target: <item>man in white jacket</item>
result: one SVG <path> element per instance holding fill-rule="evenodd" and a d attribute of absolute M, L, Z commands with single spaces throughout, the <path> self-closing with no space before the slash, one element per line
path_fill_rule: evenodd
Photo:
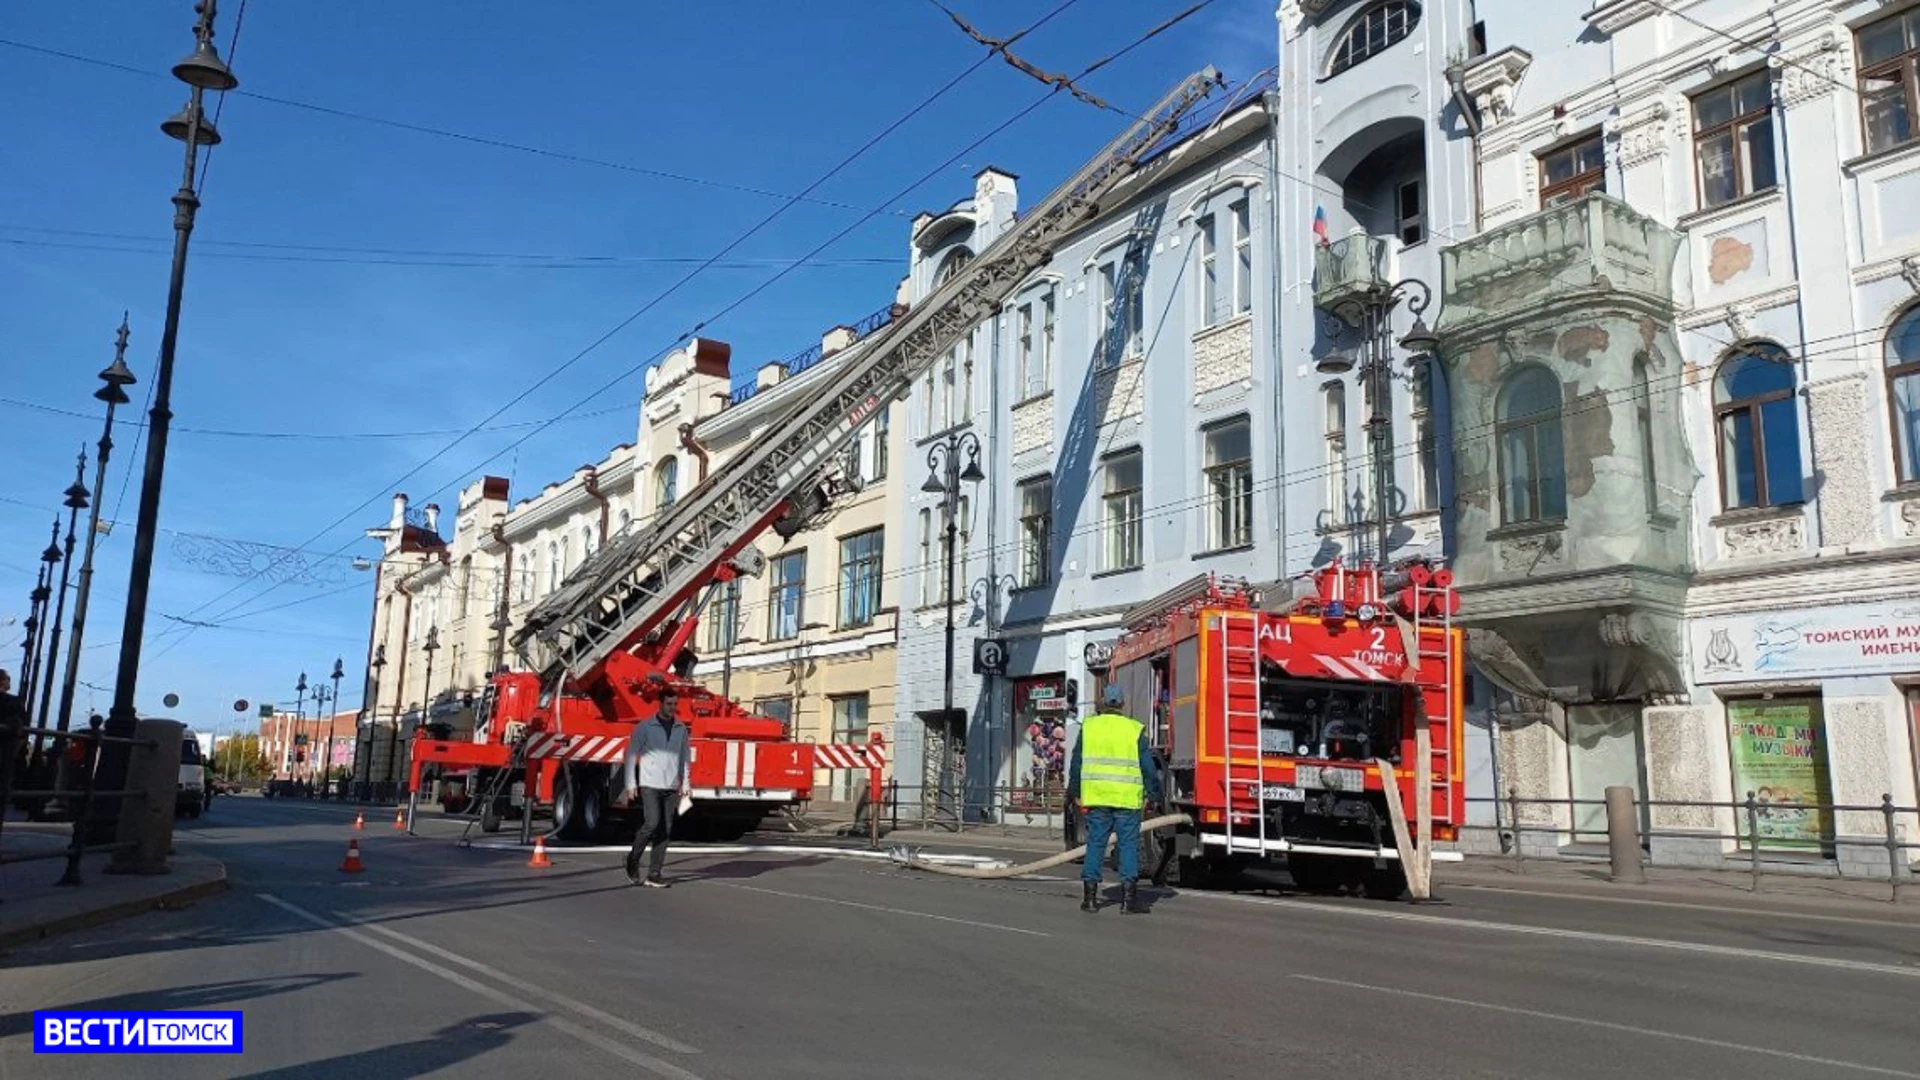
<path fill-rule="evenodd" d="M 672 817 L 683 807 L 690 793 L 690 755 L 688 727 L 676 719 L 677 697 L 671 690 L 662 693 L 655 717 L 636 726 L 623 760 L 623 803 L 639 798 L 644 819 L 625 861 L 626 876 L 632 883 L 652 888 L 667 888 L 663 870 Z M 650 844 L 652 849 L 648 871 L 644 879 L 640 875 L 641 858 Z"/>

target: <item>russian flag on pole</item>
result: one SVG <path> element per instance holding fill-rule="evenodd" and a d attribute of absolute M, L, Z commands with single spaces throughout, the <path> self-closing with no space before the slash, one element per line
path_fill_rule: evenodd
<path fill-rule="evenodd" d="M 1323 206 L 1316 205 L 1312 226 L 1312 230 L 1320 246 L 1326 246 L 1330 243 L 1328 232 L 1328 222 Z"/>

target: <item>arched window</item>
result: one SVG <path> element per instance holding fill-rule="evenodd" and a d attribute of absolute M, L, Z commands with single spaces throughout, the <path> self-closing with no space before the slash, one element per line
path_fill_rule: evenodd
<path fill-rule="evenodd" d="M 1503 521 L 1507 524 L 1564 520 L 1567 508 L 1562 427 L 1562 398 L 1559 380 L 1544 367 L 1525 367 L 1510 376 L 1500 395 L 1497 408 L 1499 464 L 1503 495 Z"/>
<path fill-rule="evenodd" d="M 596 528 L 593 524 L 584 527 L 581 534 L 582 544 L 582 561 L 591 558 L 596 549 Z"/>
<path fill-rule="evenodd" d="M 1345 384 L 1336 380 L 1323 385 L 1323 438 L 1325 450 L 1326 488 L 1324 496 L 1327 523 L 1334 525 L 1342 524 L 1347 518 L 1348 475 L 1346 449 L 1346 432 L 1347 426 Z"/>
<path fill-rule="evenodd" d="M 1714 412 L 1719 448 L 1719 462 L 1725 510 L 1793 505 L 1804 502 L 1793 360 L 1783 348 L 1767 341 L 1743 346 L 1722 360 L 1714 385 Z"/>
<path fill-rule="evenodd" d="M 627 532 L 631 524 L 632 516 L 630 509 L 622 508 L 619 517 L 619 531 L 623 534 Z"/>
<path fill-rule="evenodd" d="M 656 500 L 656 512 L 663 510 L 672 505 L 677 500 L 677 458 L 670 456 L 661 461 L 657 468 L 655 488 Z"/>
<path fill-rule="evenodd" d="M 1893 325 L 1884 347 L 1891 424 L 1898 479 L 1902 484 L 1920 482 L 1920 305 L 1907 310 Z"/>
<path fill-rule="evenodd" d="M 555 542 L 550 542 L 548 553 L 548 593 L 557 588 L 563 575 L 559 545 Z"/>
<path fill-rule="evenodd" d="M 1421 14 L 1420 5 L 1412 0 L 1384 0 L 1366 9 L 1348 23 L 1331 52 L 1328 68 L 1328 78 L 1336 75 L 1386 50 L 1408 36 L 1418 24 Z"/>
<path fill-rule="evenodd" d="M 459 585 L 459 614 L 463 616 L 467 613 L 472 596 L 473 572 L 472 557 L 469 555 L 462 558 Z"/>
<path fill-rule="evenodd" d="M 964 247 L 956 247 L 945 256 L 937 268 L 934 279 L 934 287 L 937 288 L 946 284 L 972 259 L 972 252 Z"/>

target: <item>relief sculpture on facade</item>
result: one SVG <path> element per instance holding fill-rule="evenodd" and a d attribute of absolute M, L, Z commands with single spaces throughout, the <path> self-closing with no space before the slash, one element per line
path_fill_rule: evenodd
<path fill-rule="evenodd" d="M 1801 516 L 1797 513 L 1792 516 L 1727 527 L 1721 533 L 1721 547 L 1729 558 L 1742 558 L 1796 552 L 1804 549 L 1805 543 Z"/>

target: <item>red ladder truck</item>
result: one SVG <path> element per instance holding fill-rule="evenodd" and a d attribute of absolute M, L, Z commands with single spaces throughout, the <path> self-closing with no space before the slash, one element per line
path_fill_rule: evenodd
<path fill-rule="evenodd" d="M 675 691 L 690 725 L 695 812 L 727 834 L 743 831 L 773 809 L 810 798 L 817 748 L 789 738 L 778 721 L 753 715 L 690 680 L 697 618 L 729 580 L 758 573 L 764 560 L 752 545 L 769 527 L 787 538 L 824 522 L 849 486 L 844 452 L 882 405 L 901 399 L 944 351 L 993 314 L 1023 281 L 1046 264 L 1056 246 L 1113 202 L 1144 190 L 1170 161 L 1162 152 L 1203 115 L 1195 109 L 1223 83 L 1212 67 L 1186 79 L 1030 212 L 1025 214 L 922 302 L 812 374 L 808 390 L 741 453 L 716 466 L 705 480 L 641 528 L 611 538 L 528 613 L 512 640 L 524 670 L 495 675 L 482 697 L 472 738 L 457 738 L 444 728 L 415 729 L 409 787 L 417 800 L 424 769 L 466 774 L 484 829 L 493 830 L 517 806 L 526 823 L 540 804 L 551 804 L 557 834 L 592 834 L 623 811 L 609 799 L 632 728 L 655 715 L 662 691 Z"/>
<path fill-rule="evenodd" d="M 1257 590 L 1241 580 L 1202 575 L 1125 614 L 1123 636 L 1114 644 L 1107 678 L 1123 687 L 1130 715 L 1143 718 L 1163 768 L 1168 807 L 1192 819 L 1157 841 L 1161 878 L 1173 869 L 1183 885 L 1202 886 L 1253 864 L 1283 860 L 1298 886 L 1314 892 L 1353 888 L 1375 897 L 1399 897 L 1407 885 L 1400 842 L 1419 838 L 1399 835 L 1388 797 L 1396 792 L 1407 823 L 1418 819 L 1419 798 L 1428 800 L 1433 840 L 1452 841 L 1464 817 L 1461 631 L 1451 623 L 1457 606 L 1449 572 L 1419 561 L 1385 574 L 1368 564 L 1349 569 L 1337 561 L 1300 579 Z M 1418 768 L 1418 746 L 1431 744 L 1427 770 Z M 1442 862 L 1458 855 L 1426 850 Z"/>

